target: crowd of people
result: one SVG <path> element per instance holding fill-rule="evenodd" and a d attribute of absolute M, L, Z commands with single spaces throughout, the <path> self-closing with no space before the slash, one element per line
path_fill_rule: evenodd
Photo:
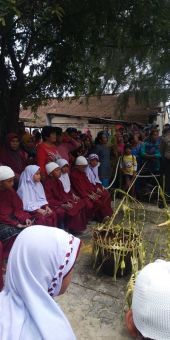
<path fill-rule="evenodd" d="M 39 131 L 31 135 L 26 131 L 22 136 L 14 133 L 9 133 L 0 149 L 0 241 L 4 241 L 15 238 L 24 228 L 33 225 L 41 225 L 57 227 L 70 231 L 75 234 L 79 234 L 85 232 L 88 222 L 94 219 L 100 222 L 112 216 L 111 197 L 108 191 L 103 186 L 98 173 L 99 163 L 99 158 L 98 154 L 92 153 L 85 157 L 83 151 L 88 148 L 84 146 L 85 136 L 82 137 L 83 144 L 79 138 L 77 130 L 73 128 L 68 128 L 64 134 L 61 128 L 57 127 L 45 126 L 40 133 Z M 90 144 L 92 147 L 92 140 Z"/>
<path fill-rule="evenodd" d="M 76 233 L 84 231 L 89 220 L 95 220 L 100 221 L 111 216 L 112 212 L 110 195 L 107 189 L 112 181 L 113 176 L 117 180 L 113 182 L 113 187 L 121 187 L 126 191 L 130 189 L 133 196 L 140 196 L 144 190 L 150 192 L 154 175 L 160 182 L 163 174 L 165 179 L 165 191 L 167 200 L 169 199 L 170 189 L 170 177 L 169 173 L 170 161 L 170 125 L 166 124 L 161 137 L 156 126 L 152 125 L 142 129 L 136 125 L 127 130 L 121 125 L 115 125 L 114 134 L 109 133 L 108 129 L 99 131 L 94 141 L 89 130 L 85 134 L 75 128 L 69 128 L 63 132 L 61 128 L 48 126 L 43 127 L 41 132 L 35 129 L 31 135 L 28 131 L 22 131 L 23 134 L 9 133 L 0 148 L 0 190 L 3 194 L 0 198 L 0 241 L 17 234 L 22 228 L 31 224 L 40 224 L 68 229 Z M 141 171 L 134 185 L 133 184 L 136 174 Z M 119 168 L 115 167 L 119 160 Z M 11 229 L 11 225 L 16 227 Z M 116 168 L 117 173 L 115 177 Z"/>
<path fill-rule="evenodd" d="M 145 180 L 145 176 L 152 174 L 159 178 L 164 174 L 165 176 L 165 183 L 166 193 L 170 194 L 169 165 L 170 153 L 169 149 L 170 129 L 169 123 L 165 125 L 161 137 L 157 125 L 153 124 L 143 128 L 133 124 L 130 128 L 125 127 L 119 124 L 114 127 L 114 133 L 109 132 L 106 128 L 98 132 L 97 136 L 94 140 L 89 129 L 85 134 L 75 128 L 68 128 L 64 133 L 60 127 L 55 127 L 45 126 L 41 132 L 35 128 L 32 134 L 25 130 L 18 134 L 12 133 L 8 134 L 3 144 L 0 148 L 0 164 L 10 166 L 15 174 L 14 188 L 17 189 L 20 176 L 27 165 L 36 165 L 40 167 L 41 177 L 42 184 L 45 180 L 47 175 L 45 165 L 51 161 L 55 162 L 59 159 L 65 159 L 68 163 L 69 171 L 72 169 L 78 156 L 83 156 L 89 161 L 89 154 L 96 154 L 98 158 L 98 165 L 96 164 L 95 172 L 103 187 L 108 187 L 115 174 L 115 166 L 120 158 L 120 165 L 118 171 L 117 178 L 113 186 L 120 187 L 126 190 L 128 189 L 137 172 L 142 169 L 140 178 L 133 189 L 133 194 L 137 195 L 141 193 L 141 188 L 145 189 L 146 185 L 150 184 L 148 180 Z"/>
<path fill-rule="evenodd" d="M 156 126 L 149 126 L 144 129 L 134 126 L 129 130 L 120 125 L 115 127 L 114 133 L 110 133 L 107 129 L 98 132 L 94 141 L 89 130 L 84 134 L 74 128 L 69 128 L 63 132 L 61 128 L 47 126 L 43 127 L 41 132 L 35 130 L 31 135 L 27 130 L 22 134 L 9 133 L 0 148 L 0 290 L 3 286 L 2 273 L 2 263 L 4 246 L 11 247 L 16 238 L 9 257 L 4 288 L 0 296 L 0 331 L 2 340 L 23 339 L 48 339 L 49 331 L 51 340 L 56 338 L 56 333 L 64 340 L 76 338 L 67 319 L 56 303 L 50 298 L 64 293 L 70 283 L 72 271 L 82 242 L 75 235 L 85 233 L 88 222 L 93 220 L 101 222 L 106 220 L 112 215 L 111 196 L 107 189 L 110 185 L 121 187 L 135 196 L 139 194 L 145 186 L 153 184 L 154 175 L 159 181 L 165 177 L 165 190 L 167 201 L 170 193 L 170 125 L 167 124 L 164 129 L 161 137 Z M 169 313 L 169 301 L 165 295 L 168 290 L 167 279 L 169 279 L 169 264 L 164 261 L 159 261 L 145 267 L 138 276 L 136 281 L 131 310 L 126 315 L 127 328 L 132 336 L 142 339 L 170 339 L 169 325 L 164 313 Z M 134 182 L 136 175 L 140 170 L 142 175 Z M 112 183 L 112 177 L 116 178 L 116 182 Z M 160 282 L 160 271 L 162 278 Z M 151 178 L 150 184 L 148 178 Z"/>

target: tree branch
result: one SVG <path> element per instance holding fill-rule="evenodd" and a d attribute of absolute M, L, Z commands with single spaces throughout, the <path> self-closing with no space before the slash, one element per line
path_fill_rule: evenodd
<path fill-rule="evenodd" d="M 35 34 L 33 32 L 28 43 L 26 50 L 25 55 L 22 61 L 21 66 L 21 71 L 22 73 L 26 65 L 31 49 Z"/>
<path fill-rule="evenodd" d="M 19 67 L 19 62 L 17 61 L 13 46 L 11 41 L 8 41 L 7 44 L 9 54 L 12 64 L 13 67 L 16 75 L 17 79 L 20 79 L 21 74 L 20 65 Z"/>

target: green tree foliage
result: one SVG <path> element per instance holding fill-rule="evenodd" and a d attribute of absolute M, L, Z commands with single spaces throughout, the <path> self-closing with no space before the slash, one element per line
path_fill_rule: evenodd
<path fill-rule="evenodd" d="M 124 100 L 128 98 L 129 93 L 135 93 L 137 100 L 153 101 L 166 100 L 169 94 L 169 61 L 170 39 L 170 0 L 164 0 L 86 0 L 82 1 L 78 0 L 43 0 L 39 1 L 21 0 L 0 0 L 0 93 L 1 129 L 16 129 L 20 105 L 26 106 L 31 105 L 35 107 L 42 101 L 55 96 L 61 98 L 64 94 L 73 93 L 77 95 L 86 94 L 116 93 L 124 91 Z"/>

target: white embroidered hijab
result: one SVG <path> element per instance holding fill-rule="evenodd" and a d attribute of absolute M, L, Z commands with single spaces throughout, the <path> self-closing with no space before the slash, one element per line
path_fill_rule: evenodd
<path fill-rule="evenodd" d="M 67 319 L 57 303 L 53 300 L 52 296 L 58 295 L 62 285 L 63 278 L 67 275 L 74 265 L 80 246 L 80 240 L 62 230 L 53 227 L 37 226 L 31 226 L 22 231 L 15 241 L 9 256 L 4 289 L 0 294 L 0 340 L 76 340 L 75 336 Z"/>
<path fill-rule="evenodd" d="M 23 203 L 23 209 L 30 212 L 39 209 L 43 206 L 47 204 L 48 204 L 45 194 L 43 186 L 40 182 L 35 182 L 33 181 L 33 177 L 38 170 L 41 168 L 36 165 L 28 165 L 22 173 L 20 177 L 19 184 L 17 192 Z"/>
<path fill-rule="evenodd" d="M 98 169 L 100 165 L 100 163 L 98 162 L 97 166 L 93 167 L 89 163 L 85 170 L 86 174 L 86 177 L 87 175 L 89 181 L 94 185 L 99 184 L 101 184 L 101 182 L 99 178 L 98 171 Z M 99 158 L 97 154 L 90 154 L 88 158 L 88 162 L 93 159 L 97 159 L 99 161 Z"/>
<path fill-rule="evenodd" d="M 71 189 L 71 184 L 70 179 L 68 173 L 61 173 L 61 176 L 59 178 L 60 181 L 62 182 L 65 193 L 69 193 Z M 59 159 L 58 158 L 57 163 L 61 169 L 62 172 L 62 167 L 66 166 L 64 165 L 69 165 L 68 161 L 64 159 Z"/>

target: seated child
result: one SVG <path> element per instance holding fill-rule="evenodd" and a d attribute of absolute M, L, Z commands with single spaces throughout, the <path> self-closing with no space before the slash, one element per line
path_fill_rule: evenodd
<path fill-rule="evenodd" d="M 133 154 L 132 156 L 132 152 L 130 144 L 126 144 L 128 145 L 125 145 L 124 154 L 121 159 L 120 166 L 123 178 L 123 182 L 124 190 L 127 191 L 130 187 L 135 176 L 137 171 L 137 163 L 136 158 Z M 134 195 L 134 185 L 131 190 L 132 195 Z"/>
<path fill-rule="evenodd" d="M 87 220 L 86 219 L 85 209 L 85 205 L 82 199 L 80 199 L 80 197 L 75 194 L 71 187 L 71 184 L 69 174 L 69 164 L 67 160 L 63 159 L 58 159 L 57 162 L 61 170 L 61 175 L 59 178 L 63 186 L 64 191 L 66 199 L 76 208 L 78 212 L 81 211 L 81 218 L 84 226 L 85 225 L 86 225 Z"/>
<path fill-rule="evenodd" d="M 61 169 L 57 163 L 53 162 L 46 164 L 46 170 L 48 177 L 45 183 L 45 190 L 49 204 L 52 209 L 56 211 L 57 216 L 60 215 L 63 219 L 62 221 L 66 227 L 68 227 L 73 233 L 73 231 L 78 233 L 83 231 L 86 227 L 86 221 L 82 204 L 77 201 L 72 198 L 72 194 L 65 193 L 65 191 L 61 179 L 60 181 L 61 173 Z"/>
<path fill-rule="evenodd" d="M 20 177 L 19 184 L 17 192 L 23 203 L 23 207 L 25 211 L 29 212 L 31 214 L 31 218 L 34 219 L 34 224 L 40 224 L 48 226 L 57 226 L 57 218 L 55 213 L 49 208 L 47 200 L 45 194 L 43 186 L 40 181 L 41 181 L 40 167 L 36 165 L 28 165 L 22 173 Z"/>
<path fill-rule="evenodd" d="M 33 226 L 24 230 L 17 238 L 11 250 L 8 261 L 5 284 L 4 288 L 0 294 L 0 329 L 1 339 L 6 340 L 52 340 L 56 339 L 67 340 L 77 340 L 69 322 L 59 306 L 53 298 L 64 293 L 70 283 L 74 266 L 80 247 L 80 240 L 60 229 L 41 226 Z"/>
<path fill-rule="evenodd" d="M 98 174 L 98 169 L 100 165 L 99 158 L 97 154 L 90 154 L 88 158 L 88 165 L 85 171 L 87 176 L 89 180 L 94 186 L 95 193 L 97 193 L 101 199 L 102 203 L 102 204 L 107 212 L 107 216 L 111 216 L 112 214 L 111 201 L 111 197 L 108 191 L 103 187 Z"/>
<path fill-rule="evenodd" d="M 0 241 L 4 241 L 18 235 L 22 230 L 22 229 L 31 225 L 32 223 L 31 219 L 31 215 L 23 210 L 23 205 L 21 200 L 13 188 L 15 175 L 13 171 L 10 167 L 6 166 L 0 166 Z"/>
<path fill-rule="evenodd" d="M 85 202 L 87 218 L 88 217 L 91 221 L 94 217 L 97 221 L 102 222 L 106 217 L 110 217 L 112 214 L 112 210 L 110 206 L 106 204 L 102 197 L 101 193 L 97 192 L 96 186 L 92 183 L 89 180 L 86 174 L 86 169 L 88 165 L 87 159 L 83 156 L 80 156 L 76 158 L 75 165 L 71 170 L 70 179 L 71 177 L 71 183 L 75 191 L 83 200 Z"/>
<path fill-rule="evenodd" d="M 139 273 L 136 280 L 135 285 L 132 302 L 132 306 L 131 310 L 127 312 L 126 317 L 126 323 L 128 330 L 132 337 L 139 339 L 162 340 L 166 340 L 170 339 L 170 270 L 170 263 L 162 260 L 158 260 L 153 263 L 146 265 Z"/>

